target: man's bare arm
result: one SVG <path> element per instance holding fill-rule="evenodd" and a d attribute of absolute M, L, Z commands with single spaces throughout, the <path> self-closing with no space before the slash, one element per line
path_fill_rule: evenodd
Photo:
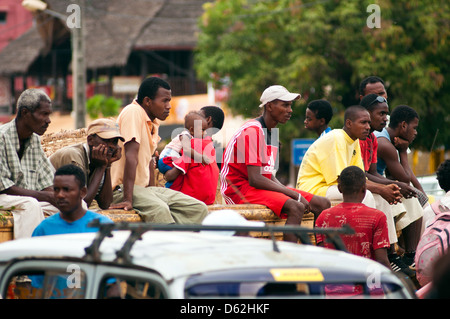
<path fill-rule="evenodd" d="M 125 163 L 123 179 L 123 202 L 111 205 L 111 209 L 121 208 L 127 210 L 133 210 L 133 192 L 136 175 L 136 170 L 138 163 L 138 156 L 140 145 L 134 139 L 124 144 L 124 149 Z"/>
<path fill-rule="evenodd" d="M 382 158 L 385 161 L 387 169 L 392 176 L 393 179 L 409 184 L 411 181 L 411 177 L 408 172 L 399 160 L 399 154 L 397 150 L 393 144 L 389 142 L 386 138 L 378 138 L 378 157 Z M 400 158 L 402 155 L 400 152 Z"/>

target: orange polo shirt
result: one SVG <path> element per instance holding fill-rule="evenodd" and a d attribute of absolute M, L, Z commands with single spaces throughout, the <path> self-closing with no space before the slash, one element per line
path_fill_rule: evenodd
<path fill-rule="evenodd" d="M 113 163 L 111 167 L 111 171 L 112 185 L 113 189 L 117 186 L 123 183 L 124 170 L 125 166 L 125 155 L 124 144 L 134 139 L 139 144 L 138 163 L 136 173 L 135 185 L 137 185 L 145 187 L 149 185 L 150 176 L 149 165 L 160 138 L 158 134 L 160 122 L 156 119 L 152 122 L 143 108 L 135 100 L 125 107 L 118 116 L 117 121 L 119 125 L 121 134 L 125 140 L 124 142 L 119 140 L 119 145 L 122 149 L 122 155 L 121 159 Z"/>

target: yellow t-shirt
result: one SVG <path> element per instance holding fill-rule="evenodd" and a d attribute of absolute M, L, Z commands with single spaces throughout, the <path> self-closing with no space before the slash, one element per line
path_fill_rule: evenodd
<path fill-rule="evenodd" d="M 308 149 L 302 161 L 298 174 L 296 188 L 320 196 L 325 196 L 329 186 L 337 185 L 337 178 L 343 169 L 352 165 L 357 166 L 364 170 L 359 141 L 359 139 L 353 140 L 348 135 L 343 129 L 335 129 L 316 140 Z"/>
<path fill-rule="evenodd" d="M 123 179 L 125 164 L 125 157 L 124 144 L 134 139 L 139 145 L 138 163 L 136 173 L 135 185 L 137 185 L 145 187 L 149 185 L 150 175 L 150 162 L 155 151 L 160 138 L 158 134 L 159 126 L 159 121 L 156 119 L 152 122 L 143 108 L 135 100 L 122 110 L 117 119 L 122 137 L 124 137 L 124 142 L 119 141 L 119 145 L 122 149 L 122 155 L 121 159 L 113 163 L 111 167 L 111 176 L 113 188 L 123 183 Z"/>

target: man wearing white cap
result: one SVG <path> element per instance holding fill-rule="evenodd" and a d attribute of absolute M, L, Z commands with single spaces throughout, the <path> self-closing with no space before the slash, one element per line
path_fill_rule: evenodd
<path fill-rule="evenodd" d="M 86 173 L 87 187 L 87 193 L 84 199 L 88 207 L 95 198 L 100 208 L 107 210 L 112 202 L 113 196 L 110 169 L 112 163 L 121 158 L 121 148 L 117 146 L 119 140 L 124 140 L 120 133 L 118 124 L 112 119 L 97 119 L 88 126 L 87 133 L 87 143 L 82 143 L 65 147 L 54 153 L 49 159 L 55 169 L 57 169 L 68 164 L 72 164 L 81 168 Z"/>
<path fill-rule="evenodd" d="M 330 207 L 330 203 L 326 198 L 314 195 L 282 185 L 275 177 L 275 173 L 278 160 L 278 150 L 279 146 L 277 125 L 286 123 L 291 118 L 293 101 L 300 98 L 300 94 L 290 92 L 282 86 L 276 85 L 267 88 L 263 93 L 260 99 L 261 103 L 259 107 L 263 109 L 263 116 L 247 121 L 233 136 L 230 140 L 223 155 L 223 162 L 221 172 L 221 193 L 227 204 L 237 204 L 248 203 L 265 205 L 282 218 L 286 219 L 286 225 L 301 225 L 303 214 L 309 208 L 317 217 L 323 209 Z M 293 234 L 284 234 L 284 240 L 296 242 L 298 238 Z"/>

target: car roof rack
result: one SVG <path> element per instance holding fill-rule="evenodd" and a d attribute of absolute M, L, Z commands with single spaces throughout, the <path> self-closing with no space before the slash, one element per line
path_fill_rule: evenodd
<path fill-rule="evenodd" d="M 221 226 L 192 224 L 188 225 L 172 224 L 168 225 L 164 224 L 130 223 L 125 222 L 113 223 L 101 223 L 98 218 L 89 223 L 88 227 L 95 227 L 99 229 L 91 245 L 85 248 L 86 254 L 83 259 L 95 262 L 101 262 L 100 245 L 106 237 L 112 237 L 112 231 L 130 231 L 130 234 L 120 250 L 116 251 L 116 257 L 115 262 L 122 264 L 131 264 L 131 257 L 130 253 L 133 246 L 137 240 L 141 240 L 144 233 L 150 231 L 190 231 L 194 232 L 203 231 L 225 231 L 248 232 L 269 232 L 271 239 L 274 251 L 280 252 L 277 242 L 274 235 L 275 232 L 288 233 L 293 233 L 301 240 L 302 244 L 312 245 L 309 234 L 325 234 L 327 238 L 327 242 L 331 242 L 337 250 L 348 251 L 339 235 L 348 234 L 346 235 L 354 234 L 354 230 L 348 225 L 344 225 L 340 228 L 310 228 L 299 226 L 283 225 L 285 226 L 273 226 L 269 225 L 263 226 Z"/>

